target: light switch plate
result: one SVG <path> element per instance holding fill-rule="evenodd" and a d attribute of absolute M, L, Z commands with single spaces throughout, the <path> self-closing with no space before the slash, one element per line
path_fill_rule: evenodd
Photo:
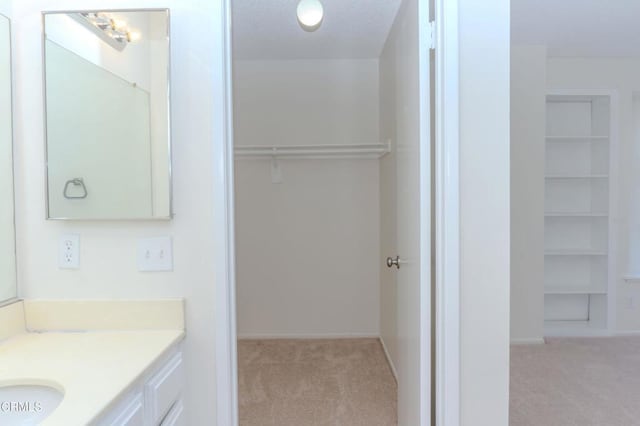
<path fill-rule="evenodd" d="M 144 238 L 138 240 L 138 270 L 142 272 L 167 271 L 173 271 L 172 244 L 171 237 L 165 236 L 167 237 Z"/>
<path fill-rule="evenodd" d="M 60 269 L 79 269 L 80 263 L 80 236 L 77 234 L 65 234 L 60 237 L 58 251 L 58 265 Z"/>

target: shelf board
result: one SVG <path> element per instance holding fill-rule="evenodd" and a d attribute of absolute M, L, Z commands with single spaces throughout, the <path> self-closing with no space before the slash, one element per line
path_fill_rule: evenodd
<path fill-rule="evenodd" d="M 607 251 L 603 250 L 585 249 L 561 249 L 557 250 L 545 250 L 544 253 L 545 256 L 607 256 Z"/>
<path fill-rule="evenodd" d="M 609 141 L 609 136 L 554 136 L 548 135 L 545 139 L 549 142 L 580 142 L 605 141 Z"/>
<path fill-rule="evenodd" d="M 597 174 L 589 175 L 585 174 L 583 175 L 545 175 L 545 179 L 605 179 L 609 178 L 609 175 L 605 174 Z"/>
<path fill-rule="evenodd" d="M 549 285 L 544 287 L 544 294 L 547 295 L 606 295 L 608 290 L 602 288 L 602 286 L 597 286 L 589 285 L 579 286 L 557 285 Z"/>
<path fill-rule="evenodd" d="M 543 215 L 546 217 L 560 217 L 573 218 L 588 217 L 601 217 L 603 218 L 608 217 L 608 213 L 586 212 L 547 212 Z"/>

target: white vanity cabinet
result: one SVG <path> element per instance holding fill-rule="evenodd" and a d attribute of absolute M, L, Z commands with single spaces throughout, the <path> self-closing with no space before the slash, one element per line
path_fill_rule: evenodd
<path fill-rule="evenodd" d="M 182 395 L 184 384 L 184 369 L 182 353 L 179 347 L 173 349 L 151 368 L 150 372 L 146 374 L 125 393 L 113 406 L 110 410 L 94 423 L 95 426 L 182 426 L 186 425 Z"/>

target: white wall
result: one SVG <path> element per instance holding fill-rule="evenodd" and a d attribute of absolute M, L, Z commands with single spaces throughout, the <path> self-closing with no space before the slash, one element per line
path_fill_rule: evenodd
<path fill-rule="evenodd" d="M 283 176 L 282 184 L 272 184 L 269 160 L 237 160 L 236 165 L 236 223 L 238 331 L 240 336 L 300 336 L 379 335 L 379 164 L 377 160 L 279 160 Z M 236 145 L 378 143 L 378 65 L 376 60 L 328 61 L 237 61 L 234 65 L 234 130 Z"/>
<path fill-rule="evenodd" d="M 543 336 L 544 286 L 544 188 L 545 110 L 546 74 L 546 48 L 542 46 L 524 46 L 520 45 L 511 47 L 511 341 L 519 343 L 541 343 Z"/>
<path fill-rule="evenodd" d="M 610 207 L 614 213 L 617 209 L 618 215 L 611 218 L 617 225 L 617 246 L 613 248 L 610 255 L 615 257 L 617 316 L 616 327 L 618 331 L 640 331 L 640 286 L 639 282 L 627 283 L 621 278 L 628 274 L 640 276 L 640 245 L 637 241 L 640 236 L 640 222 L 637 218 L 640 211 L 640 194 L 636 189 L 640 180 L 637 164 L 640 157 L 640 145 L 633 117 L 633 94 L 640 90 L 640 59 L 628 58 L 549 58 L 547 62 L 547 86 L 548 90 L 561 89 L 580 89 L 613 90 L 617 92 L 618 104 L 611 106 L 617 109 L 619 115 L 617 123 L 612 123 L 612 131 L 619 135 L 618 153 L 613 159 L 619 179 L 616 190 L 619 195 L 617 204 Z"/>
<path fill-rule="evenodd" d="M 172 52 L 174 177 L 176 216 L 172 222 L 50 222 L 45 220 L 44 150 L 41 18 L 41 10 L 97 9 L 106 6 L 103 1 L 40 0 L 13 3 L 17 45 L 16 56 L 16 133 L 18 260 L 21 298 L 116 298 L 120 299 L 141 298 L 186 297 L 186 359 L 188 387 L 186 398 L 188 424 L 213 424 L 216 410 L 215 333 L 216 273 L 219 269 L 214 220 L 221 215 L 222 206 L 214 204 L 214 184 L 218 168 L 214 168 L 213 148 L 224 143 L 223 83 L 222 44 L 224 37 L 222 13 L 223 3 L 200 0 L 115 0 L 108 3 L 109 8 L 171 8 Z M 171 273 L 139 273 L 136 269 L 136 243 L 140 236 L 173 235 L 175 271 Z M 81 236 L 81 269 L 76 271 L 61 271 L 56 266 L 58 237 L 64 232 L 78 232 Z"/>
<path fill-rule="evenodd" d="M 234 109 L 237 113 L 234 126 L 234 137 L 238 145 L 372 143 L 378 143 L 378 60 L 293 60 L 289 61 L 234 61 Z"/>
<path fill-rule="evenodd" d="M 460 120 L 460 217 L 461 353 L 461 426 L 489 425 L 504 426 L 508 424 L 509 351 L 510 253 L 510 183 L 509 125 L 510 107 L 509 71 L 510 53 L 510 5 L 508 0 L 459 0 Z"/>
<path fill-rule="evenodd" d="M 5 16 L 10 12 L 4 5 L 0 9 L 0 13 L 5 15 L 0 17 L 0 302 L 16 296 L 16 278 L 14 224 L 13 193 L 12 144 L 12 92 L 10 22 Z"/>
<path fill-rule="evenodd" d="M 379 281 L 378 277 L 379 239 L 378 162 L 374 160 L 296 160 L 281 162 L 285 179 L 282 184 L 271 184 L 269 161 L 236 161 L 236 220 L 238 336 L 296 336 L 379 335 Z"/>

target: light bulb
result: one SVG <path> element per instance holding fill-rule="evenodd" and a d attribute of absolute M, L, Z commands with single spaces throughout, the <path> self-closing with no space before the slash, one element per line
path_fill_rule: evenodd
<path fill-rule="evenodd" d="M 322 22 L 324 14 L 323 6 L 319 0 L 301 0 L 297 7 L 297 15 L 298 21 L 303 29 L 306 31 L 314 31 L 318 29 Z"/>
<path fill-rule="evenodd" d="M 127 33 L 129 43 L 130 42 L 135 42 L 140 40 L 141 38 L 141 33 L 137 31 L 131 31 Z"/>
<path fill-rule="evenodd" d="M 125 31 L 127 26 L 127 24 L 125 21 L 116 19 L 112 19 L 111 23 L 112 25 L 112 29 L 118 31 Z"/>

